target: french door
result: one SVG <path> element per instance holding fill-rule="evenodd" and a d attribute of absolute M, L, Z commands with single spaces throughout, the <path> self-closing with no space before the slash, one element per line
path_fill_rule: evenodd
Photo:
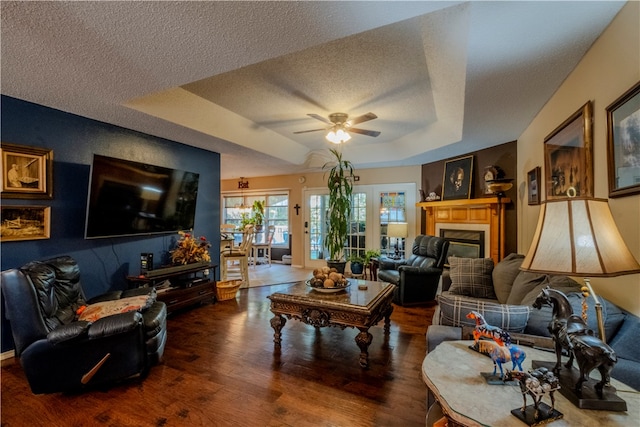
<path fill-rule="evenodd" d="M 414 237 L 416 225 L 416 186 L 413 182 L 405 184 L 371 185 L 353 186 L 352 211 L 348 237 L 345 243 L 345 256 L 356 254 L 363 256 L 366 250 L 373 249 L 379 250 L 384 254 L 390 254 L 394 252 L 397 244 L 403 256 L 406 241 L 412 242 Z M 317 188 L 304 190 L 305 215 L 304 226 L 305 268 L 316 268 L 325 266 L 328 255 L 325 245 L 324 246 L 328 222 L 327 218 L 328 190 L 324 188 Z M 407 222 L 409 231 L 407 238 L 395 238 L 387 237 L 387 225 L 391 222 Z"/>

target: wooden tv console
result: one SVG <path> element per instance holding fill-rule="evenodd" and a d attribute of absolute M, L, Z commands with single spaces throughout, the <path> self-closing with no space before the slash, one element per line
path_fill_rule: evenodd
<path fill-rule="evenodd" d="M 128 276 L 127 279 L 131 287 L 152 286 L 156 288 L 158 300 L 164 302 L 167 306 L 167 311 L 170 313 L 182 308 L 214 300 L 216 296 L 216 287 L 215 276 L 217 264 L 198 263 L 175 267 L 160 268 L 150 271 L 146 275 L 134 276 Z"/>

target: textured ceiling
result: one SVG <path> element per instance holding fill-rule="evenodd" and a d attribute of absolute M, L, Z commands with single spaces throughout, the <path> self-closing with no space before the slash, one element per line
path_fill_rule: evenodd
<path fill-rule="evenodd" d="M 382 132 L 377 138 L 356 134 L 341 150 L 359 168 L 421 164 L 516 140 L 624 4 L 624 2 L 569 1 L 565 2 L 329 2 L 20 2 L 2 1 L 1 93 L 32 102 L 221 153 L 222 178 L 279 175 L 318 169 L 329 144 L 321 131 L 299 134 L 293 132 L 325 127 L 323 123 L 306 115 L 312 113 L 326 117 L 335 111 L 355 117 L 373 111 L 379 118 L 356 126 Z"/>

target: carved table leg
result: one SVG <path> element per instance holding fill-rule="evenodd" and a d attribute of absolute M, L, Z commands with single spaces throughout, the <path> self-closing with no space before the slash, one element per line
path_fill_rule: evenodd
<path fill-rule="evenodd" d="M 385 317 L 384 322 L 384 330 L 385 334 L 389 334 L 390 332 L 390 317 L 393 311 L 393 305 L 390 304 L 387 310 L 384 314 Z"/>
<path fill-rule="evenodd" d="M 285 324 L 286 320 L 282 315 L 275 314 L 273 318 L 271 319 L 270 323 L 275 332 L 274 333 L 274 340 L 275 346 L 280 347 L 281 345 L 281 331 Z"/>
<path fill-rule="evenodd" d="M 356 343 L 361 351 L 359 360 L 360 366 L 364 368 L 368 367 L 368 348 L 372 341 L 372 335 L 368 332 L 368 328 L 358 328 L 361 332 L 357 335 L 355 339 Z"/>

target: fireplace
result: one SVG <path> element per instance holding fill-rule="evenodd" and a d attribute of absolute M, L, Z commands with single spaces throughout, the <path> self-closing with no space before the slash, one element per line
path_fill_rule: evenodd
<path fill-rule="evenodd" d="M 453 230 L 463 233 L 458 236 L 457 243 L 452 245 L 454 251 L 463 250 L 465 254 L 486 258 L 492 258 L 496 264 L 504 251 L 504 239 L 500 239 L 499 236 L 504 236 L 504 209 L 498 209 L 499 204 L 497 197 L 486 197 L 484 198 L 429 202 L 421 202 L 416 204 L 425 210 L 425 234 L 442 237 L 441 230 Z M 482 237 L 478 235 L 468 235 L 463 232 L 479 232 L 483 232 Z M 511 203 L 509 199 L 504 198 L 499 201 L 503 204 Z"/>
<path fill-rule="evenodd" d="M 485 232 L 481 230 L 447 229 L 441 227 L 439 236 L 450 242 L 447 254 L 447 260 L 451 256 L 466 258 L 484 258 L 485 254 Z M 444 263 L 448 267 L 448 260 Z"/>

